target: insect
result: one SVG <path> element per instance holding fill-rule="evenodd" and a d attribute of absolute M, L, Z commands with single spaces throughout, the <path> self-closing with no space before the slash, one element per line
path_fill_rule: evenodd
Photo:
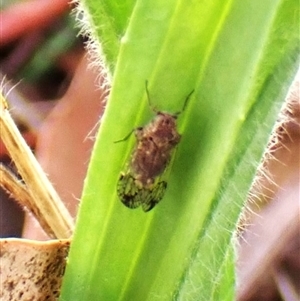
<path fill-rule="evenodd" d="M 117 194 L 124 205 L 130 208 L 136 208 L 140 205 L 145 212 L 150 211 L 156 204 L 160 202 L 164 195 L 167 186 L 167 182 L 161 179 L 172 157 L 172 153 L 180 141 L 181 137 L 177 130 L 177 126 L 176 122 L 179 115 L 184 111 L 188 101 L 193 91 L 189 93 L 185 100 L 182 110 L 174 114 L 159 111 L 154 108 L 151 104 L 147 80 L 145 85 L 149 106 L 156 115 L 151 122 L 143 127 L 138 127 L 131 132 L 123 139 L 115 142 L 126 141 L 134 131 L 137 142 L 135 147 L 132 153 L 131 158 L 126 171 L 121 173 L 117 186 Z"/>

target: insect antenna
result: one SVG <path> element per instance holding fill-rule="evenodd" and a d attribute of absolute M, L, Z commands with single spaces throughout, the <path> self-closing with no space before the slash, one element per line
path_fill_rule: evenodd
<path fill-rule="evenodd" d="M 147 96 L 149 106 L 153 112 L 154 111 L 156 114 L 160 112 L 151 104 L 150 95 L 148 88 L 148 80 L 146 80 L 145 83 L 145 88 Z"/>
<path fill-rule="evenodd" d="M 136 129 L 134 129 L 130 131 L 129 134 L 128 134 L 123 138 L 119 140 L 113 142 L 116 143 L 123 142 L 127 140 L 132 134 Z"/>
<path fill-rule="evenodd" d="M 158 114 L 161 112 L 155 108 L 152 104 L 151 102 L 150 95 L 148 87 L 148 80 L 146 80 L 145 83 L 145 88 L 147 96 L 149 106 L 153 112 L 154 111 L 157 115 Z M 194 88 L 187 96 L 184 102 L 183 106 L 181 110 L 173 114 L 174 117 L 177 117 L 185 110 L 189 100 L 191 96 L 194 92 Z"/>
<path fill-rule="evenodd" d="M 194 92 L 194 88 L 187 96 L 184 102 L 184 104 L 181 110 L 181 111 L 176 112 L 174 115 L 176 117 L 177 117 L 183 112 L 184 112 L 185 109 L 191 96 Z"/>

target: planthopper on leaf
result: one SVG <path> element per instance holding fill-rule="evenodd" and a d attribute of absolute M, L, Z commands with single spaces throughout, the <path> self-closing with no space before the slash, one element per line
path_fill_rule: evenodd
<path fill-rule="evenodd" d="M 172 114 L 156 110 L 151 104 L 147 80 L 146 82 L 146 92 L 150 108 L 155 112 L 156 116 L 148 124 L 143 127 L 139 127 L 130 132 L 124 139 L 115 142 L 121 142 L 127 140 L 132 133 L 134 132 L 137 141 L 134 149 L 132 153 L 130 161 L 125 172 L 122 172 L 117 183 L 117 194 L 124 205 L 130 208 L 137 208 L 139 205 L 146 212 L 151 210 L 163 197 L 168 183 L 162 179 L 165 171 L 172 157 L 173 152 L 180 141 L 181 137 L 177 130 L 177 126 L 176 122 L 179 115 L 184 111 L 188 101 L 193 91 L 189 93 L 185 100 L 182 110 L 176 113 Z"/>

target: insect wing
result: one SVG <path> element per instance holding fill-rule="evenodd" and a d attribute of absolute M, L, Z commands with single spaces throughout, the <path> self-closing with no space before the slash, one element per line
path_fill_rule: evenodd
<path fill-rule="evenodd" d="M 135 182 L 135 180 L 130 173 L 126 173 L 128 174 L 121 174 L 117 186 L 117 192 L 118 196 L 123 204 L 128 207 L 133 209 L 136 208 L 141 205 L 142 201 L 140 190 L 137 186 Z"/>
<path fill-rule="evenodd" d="M 130 173 L 125 174 L 121 174 L 118 183 L 117 188 L 117 192 L 118 196 L 123 204 L 129 208 L 133 209 L 138 207 L 141 205 L 144 212 L 150 211 L 156 204 L 160 202 L 164 195 L 165 191 L 167 187 L 167 182 L 163 181 L 157 182 L 148 187 L 143 186 L 138 184 L 134 178 Z"/>
<path fill-rule="evenodd" d="M 163 181 L 159 182 L 155 185 L 153 185 L 153 188 L 147 190 L 147 195 L 145 195 L 144 202 L 142 202 L 142 208 L 144 212 L 147 212 L 151 210 L 154 206 L 160 202 L 164 195 L 167 187 L 167 182 Z"/>

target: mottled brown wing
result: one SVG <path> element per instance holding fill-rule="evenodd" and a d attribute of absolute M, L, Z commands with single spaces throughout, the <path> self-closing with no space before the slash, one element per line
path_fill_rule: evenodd
<path fill-rule="evenodd" d="M 142 198 L 140 194 L 140 189 L 136 186 L 135 181 L 135 179 L 131 176 L 130 172 L 126 174 L 121 174 L 121 175 L 118 181 L 117 188 L 117 192 L 118 196 L 123 204 L 128 207 L 132 209 L 136 208 L 141 205 L 142 201 Z"/>
<path fill-rule="evenodd" d="M 145 187 L 146 186 L 139 185 L 132 175 L 129 173 L 125 174 L 121 174 L 118 182 L 117 189 L 117 193 L 122 203 L 127 207 L 132 209 L 142 206 L 143 211 L 147 212 L 151 210 L 156 204 L 160 202 L 164 195 L 165 191 L 167 187 L 167 182 L 163 181 L 154 183 L 153 185 Z"/>
<path fill-rule="evenodd" d="M 148 212 L 149 211 L 153 208 L 160 202 L 164 195 L 167 187 L 167 182 L 163 181 L 162 181 L 158 183 L 148 192 L 148 193 L 141 205 L 144 212 Z"/>

